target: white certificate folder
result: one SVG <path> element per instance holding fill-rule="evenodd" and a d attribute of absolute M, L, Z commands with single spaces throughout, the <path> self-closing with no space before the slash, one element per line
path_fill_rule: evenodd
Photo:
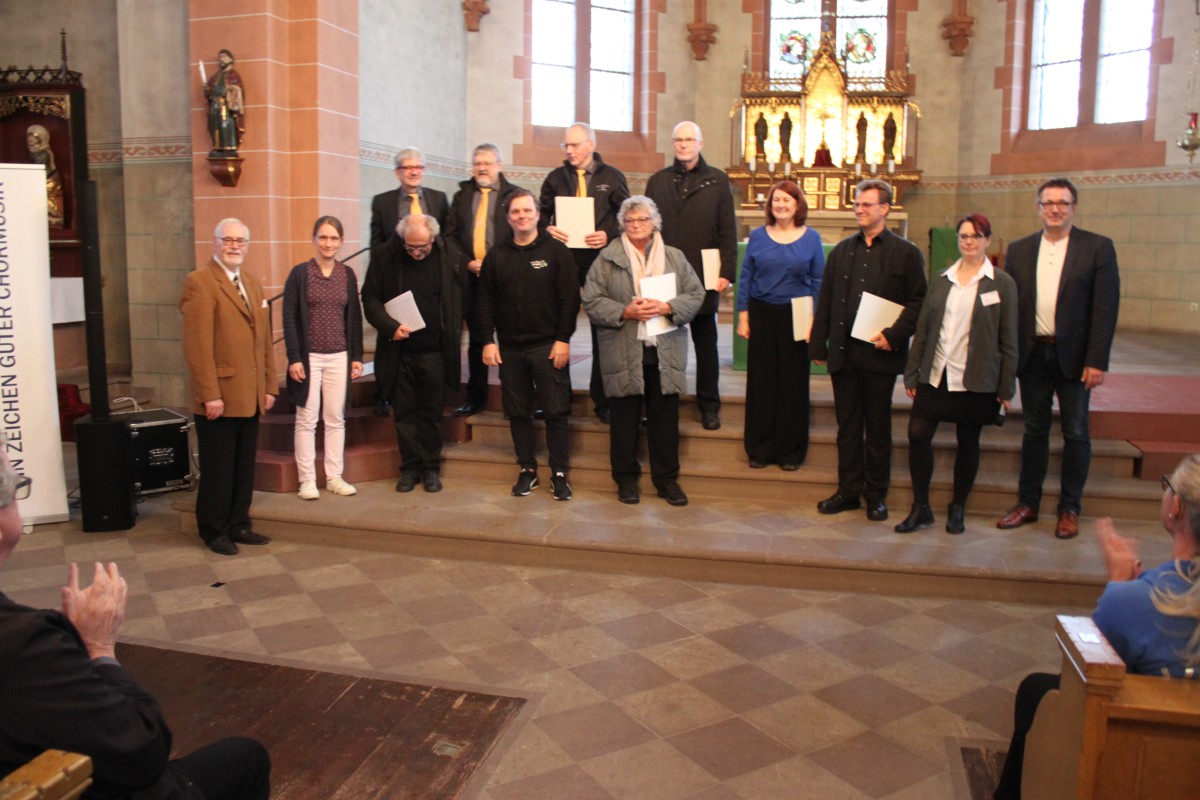
<path fill-rule="evenodd" d="M 385 310 L 391 318 L 406 326 L 413 332 L 423 329 L 425 325 L 423 318 L 419 311 L 412 291 L 407 291 L 385 302 Z"/>
<path fill-rule="evenodd" d="M 868 292 L 863 292 L 859 307 L 851 333 L 852 338 L 868 341 L 884 329 L 892 326 L 904 310 L 904 306 Z"/>
<path fill-rule="evenodd" d="M 791 301 L 792 313 L 793 341 L 808 341 L 813 319 L 813 300 L 812 296 L 793 297 Z"/>
<path fill-rule="evenodd" d="M 588 248 L 585 237 L 590 234 L 595 232 L 595 218 L 594 205 L 595 199 L 591 197 L 581 197 L 560 196 L 555 198 L 555 226 L 567 232 L 569 239 L 567 243 L 570 248 Z"/>
<path fill-rule="evenodd" d="M 642 278 L 640 282 L 641 297 L 668 303 L 677 296 L 677 284 L 676 277 L 672 272 L 660 275 Z M 676 326 L 671 324 L 665 316 L 658 316 L 646 321 L 646 335 L 655 336 L 667 333 L 675 330 Z"/>

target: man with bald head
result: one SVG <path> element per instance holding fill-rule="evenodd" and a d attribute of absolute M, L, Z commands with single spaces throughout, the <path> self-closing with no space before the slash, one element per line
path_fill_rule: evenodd
<path fill-rule="evenodd" d="M 446 388 L 457 389 L 461 378 L 460 341 L 462 322 L 462 299 L 467 273 L 465 256 L 456 246 L 439 235 L 441 226 L 433 216 L 409 213 L 398 222 L 395 236 L 372 248 L 361 294 L 365 317 L 378 332 L 375 356 L 375 373 L 380 392 L 391 405 L 401 459 L 401 475 L 395 489 L 399 492 L 411 492 L 419 480 L 426 492 L 441 492 L 440 469 L 442 445 L 441 421 Z M 417 327 L 412 320 L 397 320 L 387 311 L 386 302 L 410 291 L 425 326 Z"/>
<path fill-rule="evenodd" d="M 566 245 L 569 239 L 567 232 L 556 225 L 556 197 L 594 197 L 595 232 L 585 238 L 586 247 L 572 249 L 581 285 L 586 281 L 588 271 L 600 250 L 621 235 L 617 215 L 622 203 L 630 196 L 625 177 L 619 170 L 606 163 L 596 151 L 596 137 L 592 127 L 579 121 L 567 128 L 561 148 L 566 156 L 563 164 L 551 172 L 543 182 L 539 203 L 541 221 L 538 225 Z M 593 353 L 590 392 L 597 415 L 606 424 L 611 418 L 600 375 L 596 328 L 591 328 Z"/>
<path fill-rule="evenodd" d="M 692 121 L 682 121 L 675 126 L 672 137 L 675 158 L 673 165 L 654 174 L 647 184 L 646 195 L 655 201 L 662 216 L 662 237 L 665 244 L 680 249 L 704 285 L 702 251 L 715 250 L 720 258 L 720 273 L 715 289 L 706 291 L 702 307 L 689 325 L 696 355 L 696 394 L 703 427 L 711 431 L 720 428 L 720 412 L 717 315 L 720 293 L 730 286 L 736 275 L 737 251 L 737 230 L 732 191 L 727 175 L 720 169 L 708 165 L 701 155 L 704 142 L 700 127 Z"/>
<path fill-rule="evenodd" d="M 187 276 L 179 304 L 183 319 L 183 346 L 189 374 L 201 473 L 195 508 L 199 534 L 208 548 L 221 555 L 237 555 L 239 545 L 263 545 L 270 539 L 252 531 L 249 515 L 253 490 L 259 416 L 272 408 L 279 386 L 275 370 L 268 309 L 259 280 L 242 268 L 250 243 L 250 231 L 240 220 L 229 218 L 219 222 L 214 231 L 214 251 L 211 260 Z"/>

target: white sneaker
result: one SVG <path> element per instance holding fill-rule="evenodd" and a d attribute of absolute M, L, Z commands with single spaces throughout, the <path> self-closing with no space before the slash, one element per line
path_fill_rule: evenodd
<path fill-rule="evenodd" d="M 297 496 L 304 500 L 316 500 L 320 497 L 318 489 L 315 482 L 301 482 Z"/>
<path fill-rule="evenodd" d="M 326 487 L 327 490 L 339 496 L 348 496 L 355 495 L 357 491 L 356 487 L 346 482 L 340 476 L 327 480 Z"/>

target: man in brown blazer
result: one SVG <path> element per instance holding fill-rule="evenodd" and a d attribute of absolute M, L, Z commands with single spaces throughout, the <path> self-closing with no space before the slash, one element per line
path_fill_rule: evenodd
<path fill-rule="evenodd" d="M 259 280 L 241 269 L 249 244 L 249 230 L 239 219 L 222 219 L 214 231 L 214 253 L 212 259 L 187 276 L 179 305 L 183 318 L 183 338 L 197 433 L 201 475 L 197 498 L 196 515 L 200 535 L 210 549 L 222 555 L 236 555 L 239 545 L 265 545 L 270 538 L 252 532 L 249 516 L 253 487 L 259 415 L 272 407 L 278 390 L 271 342 L 268 312 Z"/>

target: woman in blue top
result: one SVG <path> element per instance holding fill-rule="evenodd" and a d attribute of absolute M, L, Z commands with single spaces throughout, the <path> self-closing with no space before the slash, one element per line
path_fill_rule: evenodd
<path fill-rule="evenodd" d="M 808 331 L 793 331 L 792 298 L 818 296 L 824 271 L 824 252 L 819 234 L 805 225 L 809 206 L 798 184 L 786 179 L 772 186 L 765 205 L 766 225 L 751 231 L 737 291 L 738 335 L 749 340 L 744 445 L 751 468 L 761 469 L 774 462 L 787 472 L 797 470 L 806 458 L 809 432 L 809 384 Z"/>
<path fill-rule="evenodd" d="M 1137 541 L 1120 536 L 1109 519 L 1098 520 L 1097 535 L 1103 549 L 1109 580 L 1091 617 L 1131 673 L 1193 679 L 1200 677 L 1200 490 L 1200 453 L 1187 456 L 1170 476 L 1164 475 L 1161 520 L 1172 541 L 1171 560 L 1146 571 L 1137 556 Z M 1014 732 L 994 800 L 1020 799 L 1025 739 L 1031 726 L 1038 705 L 1047 692 L 1059 689 L 1060 676 L 1036 672 L 1026 677 L 1018 688 L 1014 718 Z"/>

